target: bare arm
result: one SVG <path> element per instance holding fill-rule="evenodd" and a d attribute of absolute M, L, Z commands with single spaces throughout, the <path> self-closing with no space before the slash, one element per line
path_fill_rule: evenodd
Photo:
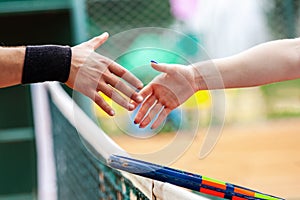
<path fill-rule="evenodd" d="M 135 123 L 140 124 L 141 128 L 145 127 L 154 119 L 157 114 L 160 114 L 151 127 L 156 129 L 163 121 L 171 111 L 179 106 L 198 90 L 248 87 L 262 85 L 282 81 L 300 78 L 300 39 L 286 39 L 265 43 L 254 47 L 248 50 L 234 56 L 210 61 L 201 62 L 187 66 L 172 64 L 156 64 L 152 63 L 153 68 L 163 73 L 158 76 L 139 93 L 146 99 L 142 105 L 135 118 Z"/>
<path fill-rule="evenodd" d="M 0 47 L 0 67 L 1 71 L 0 76 L 0 88 L 6 87 L 19 84 L 21 83 L 23 65 L 24 63 L 25 51 L 25 47 L 7 47 L 9 48 L 4 47 Z"/>
<path fill-rule="evenodd" d="M 234 56 L 226 58 L 214 60 L 212 63 L 217 70 L 209 70 L 210 65 L 203 65 L 203 63 L 199 63 L 194 65 L 198 73 L 196 80 L 199 90 L 208 89 L 219 89 L 223 86 L 213 84 L 213 80 L 219 78 L 218 76 L 221 76 L 224 88 L 235 88 L 256 86 L 293 79 L 300 78 L 300 39 L 289 39 L 273 41 L 256 46 L 248 50 Z M 209 88 L 206 87 L 204 80 L 209 80 Z"/>
<path fill-rule="evenodd" d="M 136 106 L 128 101 L 130 99 L 137 103 L 142 102 L 143 98 L 136 92 L 136 88 L 142 89 L 143 83 L 138 79 L 129 71 L 112 60 L 95 52 L 109 37 L 108 33 L 104 33 L 100 35 L 71 48 L 71 56 L 65 54 L 65 51 L 57 51 L 56 54 L 54 49 L 46 45 L 37 48 L 31 47 L 31 53 L 28 53 L 28 47 L 0 48 L 0 88 L 16 85 L 23 83 L 26 76 L 26 83 L 32 83 L 46 81 L 51 75 L 51 80 L 60 81 L 55 75 L 66 75 L 67 80 L 63 81 L 69 87 L 82 93 L 90 98 L 104 110 L 108 114 L 112 116 L 115 113 L 111 106 L 102 98 L 99 92 L 102 92 L 116 102 L 116 103 L 129 110 L 133 110 Z M 65 66 L 58 64 L 46 65 L 56 60 L 62 60 Z M 38 60 L 42 60 L 42 62 L 34 62 Z M 56 73 L 52 73 L 54 67 Z M 45 54 L 46 48 L 49 53 Z M 60 48 L 66 48 L 61 46 L 56 46 Z M 66 49 L 69 52 L 68 46 Z M 51 73 L 46 72 L 49 70 Z M 70 61 L 70 63 L 65 61 Z"/>

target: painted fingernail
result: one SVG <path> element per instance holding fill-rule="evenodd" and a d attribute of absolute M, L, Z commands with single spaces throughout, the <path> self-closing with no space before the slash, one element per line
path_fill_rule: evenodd
<path fill-rule="evenodd" d="M 156 61 L 152 60 L 150 61 L 153 63 L 158 64 Z"/>
<path fill-rule="evenodd" d="M 143 128 L 143 126 L 141 122 L 139 125 L 139 128 Z"/>
<path fill-rule="evenodd" d="M 140 128 L 144 128 L 149 124 L 147 124 L 143 122 L 140 124 Z"/>

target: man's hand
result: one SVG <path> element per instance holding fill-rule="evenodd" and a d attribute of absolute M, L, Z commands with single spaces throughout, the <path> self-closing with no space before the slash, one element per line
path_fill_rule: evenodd
<path fill-rule="evenodd" d="M 151 128 L 155 129 L 160 125 L 172 110 L 176 108 L 184 102 L 198 90 L 195 83 L 195 72 L 193 66 L 188 66 L 173 64 L 157 64 L 152 62 L 151 64 L 154 69 L 163 73 L 159 75 L 150 82 L 140 93 L 145 100 L 142 105 L 136 116 L 134 121 L 136 124 L 140 124 L 141 129 L 145 127 L 154 119 L 157 114 L 159 114 L 156 120 L 152 125 Z"/>
<path fill-rule="evenodd" d="M 124 95 L 128 97 L 136 103 L 141 103 L 143 100 L 142 96 L 136 92 L 136 88 L 141 89 L 143 86 L 142 82 L 127 70 L 115 62 L 106 57 L 96 53 L 95 50 L 103 44 L 109 37 L 108 33 L 103 33 L 103 34 L 79 45 L 72 47 L 72 55 L 70 75 L 66 83 L 67 86 L 80 92 L 92 99 L 97 104 L 108 114 L 112 116 L 115 114 L 114 110 L 104 100 L 98 92 L 102 92 L 107 96 L 123 107 L 129 110 L 133 110 L 137 104 L 130 103 L 124 96 Z"/>

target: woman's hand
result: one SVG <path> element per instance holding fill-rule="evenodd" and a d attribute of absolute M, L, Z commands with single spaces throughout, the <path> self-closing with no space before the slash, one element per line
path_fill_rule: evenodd
<path fill-rule="evenodd" d="M 151 128 L 155 129 L 161 124 L 171 111 L 179 106 L 184 102 L 197 91 L 197 87 L 195 83 L 195 72 L 196 72 L 192 66 L 188 66 L 175 64 L 157 64 L 153 62 L 151 64 L 154 69 L 163 73 L 159 75 L 150 82 L 140 93 L 145 100 L 142 105 L 136 116 L 134 121 L 136 124 L 140 124 L 140 127 L 143 128 L 147 126 L 155 117 L 158 113 L 158 117 L 152 125 Z"/>

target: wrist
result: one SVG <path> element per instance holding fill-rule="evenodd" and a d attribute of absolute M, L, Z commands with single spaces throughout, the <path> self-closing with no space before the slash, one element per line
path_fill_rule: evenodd
<path fill-rule="evenodd" d="M 207 89 L 204 78 L 202 75 L 202 74 L 198 68 L 194 65 L 190 65 L 190 66 L 192 70 L 191 70 L 193 74 L 193 84 L 192 84 L 194 87 L 194 92 L 197 92 L 198 91 Z"/>
<path fill-rule="evenodd" d="M 13 85 L 18 84 L 20 84 L 22 79 L 22 71 L 24 62 L 25 54 L 25 47 L 13 47 L 11 48 L 7 48 L 7 49 L 12 52 L 7 55 L 10 61 L 12 61 L 11 66 L 15 66 L 13 68 L 15 69 L 13 73 L 10 73 L 14 75 L 13 79 L 14 81 Z"/>
<path fill-rule="evenodd" d="M 71 48 L 67 46 L 45 45 L 43 46 L 27 46 L 26 49 L 23 69 L 22 78 L 22 83 L 25 84 L 30 83 L 34 83 L 48 81 L 55 81 L 66 82 L 69 76 L 70 71 L 71 59 Z"/>

